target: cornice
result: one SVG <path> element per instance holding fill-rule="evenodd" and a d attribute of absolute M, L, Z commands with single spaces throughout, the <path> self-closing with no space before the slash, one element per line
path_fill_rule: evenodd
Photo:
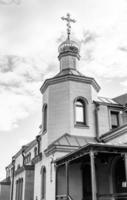
<path fill-rule="evenodd" d="M 84 83 L 89 84 L 91 84 L 98 93 L 100 89 L 100 87 L 97 82 L 96 82 L 94 78 L 89 77 L 81 76 L 70 74 L 66 75 L 54 77 L 46 80 L 45 81 L 40 89 L 41 93 L 43 94 L 49 85 L 57 84 L 58 83 L 68 81 L 72 81 Z"/>
<path fill-rule="evenodd" d="M 73 151 L 78 149 L 80 147 L 74 146 L 60 145 L 53 145 L 51 146 L 44 151 L 46 156 L 48 157 L 50 155 L 56 152 L 62 152 L 69 153 Z"/>
<path fill-rule="evenodd" d="M 33 165 L 34 165 L 40 161 L 42 160 L 42 153 L 38 153 L 40 154 L 38 155 L 31 160 L 33 161 L 31 161 Z"/>
<path fill-rule="evenodd" d="M 30 141 L 30 145 L 29 143 L 25 150 L 25 154 L 26 153 L 31 150 L 35 145 L 36 147 L 37 141 L 35 138 L 31 143 Z"/>

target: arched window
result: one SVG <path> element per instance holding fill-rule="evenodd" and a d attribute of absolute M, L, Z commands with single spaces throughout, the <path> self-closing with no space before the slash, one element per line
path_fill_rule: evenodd
<path fill-rule="evenodd" d="M 45 166 L 42 166 L 41 171 L 41 199 L 45 199 L 46 197 L 46 170 Z"/>
<path fill-rule="evenodd" d="M 43 131 L 44 133 L 47 129 L 47 104 L 44 104 L 43 109 Z"/>
<path fill-rule="evenodd" d="M 82 98 L 78 98 L 76 99 L 74 105 L 75 103 L 75 124 L 78 125 L 87 125 L 86 112 L 87 107 L 86 109 L 86 103 L 84 99 Z"/>

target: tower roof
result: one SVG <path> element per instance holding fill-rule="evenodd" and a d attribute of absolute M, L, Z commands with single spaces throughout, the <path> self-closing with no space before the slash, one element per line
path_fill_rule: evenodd
<path fill-rule="evenodd" d="M 77 57 L 79 60 L 80 56 L 79 54 L 80 48 L 80 47 L 78 43 L 72 40 L 68 39 L 66 40 L 60 44 L 58 49 L 59 53 L 59 56 L 58 57 L 60 61 L 61 57 L 70 55 L 73 56 Z"/>
<path fill-rule="evenodd" d="M 76 21 L 73 19 L 71 19 L 70 14 L 67 14 L 67 17 L 63 17 L 60 19 L 67 21 L 67 39 L 59 45 L 58 49 L 59 53 L 59 57 L 58 55 L 59 61 L 62 57 L 67 56 L 72 56 L 77 58 L 78 59 L 80 58 L 79 54 L 80 48 L 79 44 L 77 42 L 70 39 L 71 29 L 71 24 L 70 24 L 71 22 L 75 23 Z"/>

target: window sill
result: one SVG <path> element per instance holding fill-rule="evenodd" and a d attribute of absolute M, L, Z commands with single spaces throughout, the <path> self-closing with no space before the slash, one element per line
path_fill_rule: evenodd
<path fill-rule="evenodd" d="M 75 124 L 74 127 L 77 128 L 89 128 L 89 126 L 84 124 Z"/>
<path fill-rule="evenodd" d="M 118 127 L 111 127 L 110 130 L 113 131 L 111 130 L 116 130 L 121 126 L 116 126 Z"/>

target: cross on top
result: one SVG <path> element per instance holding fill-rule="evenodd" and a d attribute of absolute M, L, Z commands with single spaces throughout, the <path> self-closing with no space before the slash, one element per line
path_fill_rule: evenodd
<path fill-rule="evenodd" d="M 67 13 L 67 17 L 61 17 L 62 20 L 66 20 L 67 22 L 67 30 L 68 40 L 70 40 L 71 26 L 71 22 L 75 23 L 77 21 L 75 19 L 71 19 L 70 15 L 71 14 Z"/>

